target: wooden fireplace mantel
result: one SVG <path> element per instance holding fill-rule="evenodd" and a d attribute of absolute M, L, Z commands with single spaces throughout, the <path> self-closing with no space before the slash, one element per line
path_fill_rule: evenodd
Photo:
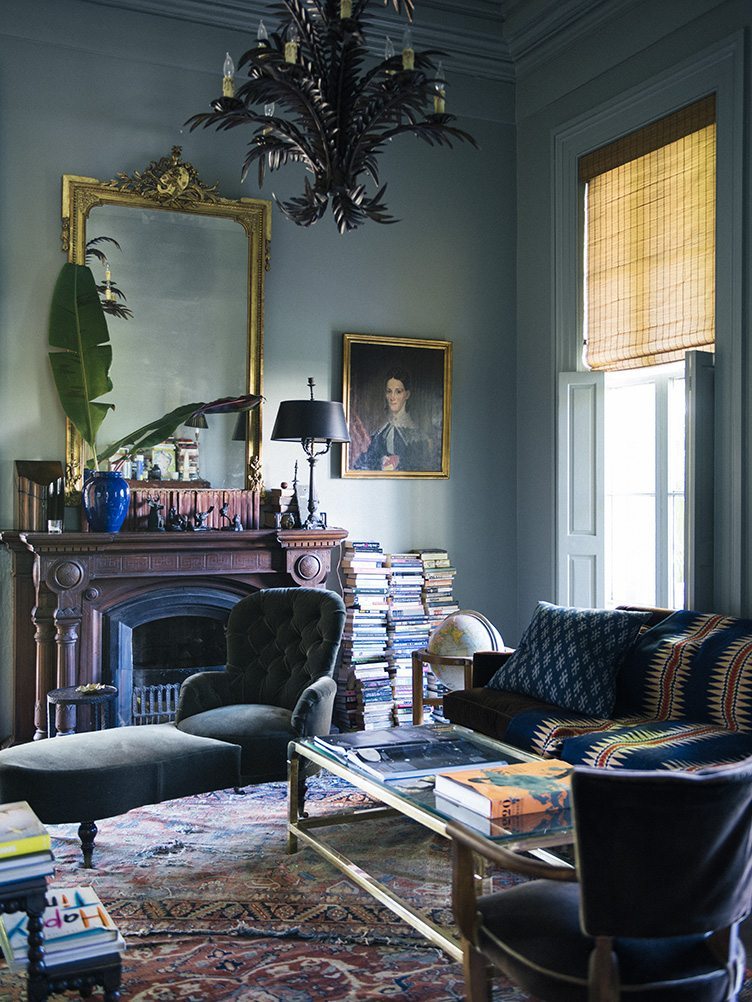
<path fill-rule="evenodd" d="M 240 596 L 259 588 L 289 586 L 324 587 L 330 570 L 332 550 L 348 536 L 345 529 L 333 528 L 322 530 L 290 530 L 202 531 L 179 533 L 120 532 L 115 534 L 83 532 L 55 534 L 10 530 L 0 533 L 0 541 L 12 551 L 14 588 L 13 608 L 14 738 L 16 742 L 47 736 L 46 693 L 52 689 L 102 680 L 102 619 L 109 609 L 137 595 L 172 585 L 211 583 Z"/>

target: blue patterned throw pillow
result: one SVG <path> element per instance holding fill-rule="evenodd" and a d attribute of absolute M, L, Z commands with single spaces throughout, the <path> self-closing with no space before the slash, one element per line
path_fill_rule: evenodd
<path fill-rule="evenodd" d="M 487 685 L 491 688 L 516 692 L 580 713 L 596 716 L 609 716 L 614 706 L 617 671 L 624 656 L 650 614 L 632 611 L 567 608 L 540 602 L 514 654 L 498 670 Z"/>

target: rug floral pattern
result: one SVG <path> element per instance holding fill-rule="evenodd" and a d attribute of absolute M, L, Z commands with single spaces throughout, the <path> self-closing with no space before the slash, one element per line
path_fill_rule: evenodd
<path fill-rule="evenodd" d="M 288 856 L 286 852 L 286 789 L 284 784 L 267 784 L 239 795 L 225 791 L 147 807 L 99 823 L 93 870 L 83 870 L 75 825 L 51 826 L 58 884 L 93 884 L 123 932 L 128 945 L 123 961 L 123 1002 L 348 1002 L 399 999 L 403 1002 L 458 1002 L 464 998 L 462 968 L 349 881 L 308 847 Z M 448 843 L 404 818 L 329 829 L 326 839 L 442 924 L 450 924 Z M 364 797 L 337 779 L 318 777 L 311 782 L 307 806 L 312 814 L 363 804 Z M 10 974 L 0 961 L 0 1002 L 25 1002 L 25 980 Z M 535 1002 L 501 978 L 494 982 L 494 1002 Z M 739 1002 L 752 1002 L 752 985 L 746 983 Z M 514 879 L 507 875 L 495 878 L 500 884 Z"/>
<path fill-rule="evenodd" d="M 123 999 L 132 1002 L 308 1002 L 398 998 L 407 1002 L 461 1000 L 464 996 L 461 964 L 456 964 L 307 847 L 289 856 L 286 841 L 286 785 L 268 784 L 239 794 L 225 791 L 138 809 L 125 815 L 99 822 L 93 869 L 83 870 L 75 825 L 52 826 L 57 883 L 94 885 L 129 944 L 123 959 Z M 327 840 L 374 873 L 396 892 L 418 904 L 436 922 L 450 925 L 449 880 L 450 863 L 447 843 L 404 818 L 328 829 Z M 311 814 L 360 805 L 365 798 L 343 782 L 318 777 L 309 783 L 308 808 Z M 0 1001 L 19 1002 L 25 998 L 23 979 L 0 967 Z M 529 996 L 500 981 L 495 996 L 501 1002 L 526 1002 Z"/>

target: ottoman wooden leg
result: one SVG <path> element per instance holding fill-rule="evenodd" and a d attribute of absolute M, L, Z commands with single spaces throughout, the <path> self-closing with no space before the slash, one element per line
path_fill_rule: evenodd
<path fill-rule="evenodd" d="M 92 858 L 95 838 L 98 830 L 94 821 L 81 822 L 78 830 L 78 834 L 81 844 L 84 863 L 83 864 L 84 868 L 93 868 Z"/>

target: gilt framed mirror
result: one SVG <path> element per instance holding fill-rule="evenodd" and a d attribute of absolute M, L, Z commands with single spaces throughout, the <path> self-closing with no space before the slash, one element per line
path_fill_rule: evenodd
<path fill-rule="evenodd" d="M 195 168 L 181 159 L 181 147 L 173 147 L 172 154 L 152 162 L 145 170 L 106 181 L 74 175 L 62 176 L 63 249 L 72 263 L 89 264 L 99 287 L 114 306 L 107 317 L 114 356 L 110 371 L 114 391 L 100 399 L 114 402 L 102 436 L 112 443 L 141 424 L 182 404 L 250 393 L 262 395 L 263 370 L 264 278 L 269 266 L 271 202 L 254 199 L 227 200 L 202 182 Z M 177 429 L 183 442 L 196 438 L 201 479 L 219 488 L 250 488 L 258 481 L 262 416 L 260 407 L 244 416 L 245 434 L 238 435 L 237 414 L 210 415 L 206 429 Z M 83 468 L 81 439 L 68 421 L 66 431 L 66 491 L 80 491 Z"/>

